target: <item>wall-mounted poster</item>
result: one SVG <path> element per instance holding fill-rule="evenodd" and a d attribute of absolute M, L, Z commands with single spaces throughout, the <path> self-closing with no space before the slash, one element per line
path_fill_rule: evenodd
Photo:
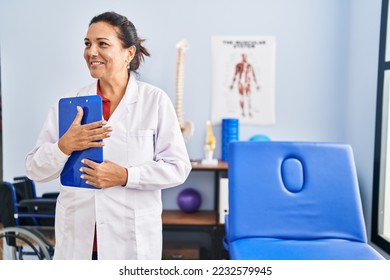
<path fill-rule="evenodd" d="M 212 98 L 211 119 L 214 124 L 219 124 L 223 118 L 238 118 L 242 124 L 271 125 L 275 123 L 274 86 L 275 58 L 275 38 L 270 36 L 262 36 L 226 37 L 218 36 L 212 38 Z"/>

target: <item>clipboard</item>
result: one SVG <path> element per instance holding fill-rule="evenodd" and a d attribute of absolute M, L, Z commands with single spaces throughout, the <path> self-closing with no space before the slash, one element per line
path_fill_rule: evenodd
<path fill-rule="evenodd" d="M 77 114 L 77 106 L 82 107 L 84 112 L 81 124 L 86 124 L 102 120 L 102 98 L 98 95 L 89 95 L 87 96 L 82 96 L 63 98 L 59 100 L 58 105 L 59 135 L 60 138 L 69 128 Z M 103 147 L 97 147 L 95 148 L 91 148 L 81 151 L 76 151 L 71 154 L 62 171 L 60 177 L 61 184 L 65 186 L 72 186 L 74 187 L 98 189 L 85 183 L 85 180 L 81 179 L 80 177 L 82 173 L 80 169 L 84 164 L 80 163 L 82 159 L 86 158 L 99 163 L 103 162 Z"/>

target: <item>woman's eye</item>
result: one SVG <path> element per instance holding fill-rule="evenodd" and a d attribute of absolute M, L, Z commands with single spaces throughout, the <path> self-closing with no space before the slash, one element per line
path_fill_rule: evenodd
<path fill-rule="evenodd" d="M 84 42 L 86 47 L 90 47 L 91 44 L 88 42 Z"/>
<path fill-rule="evenodd" d="M 105 42 L 99 42 L 99 45 L 102 46 L 108 46 L 109 44 Z"/>

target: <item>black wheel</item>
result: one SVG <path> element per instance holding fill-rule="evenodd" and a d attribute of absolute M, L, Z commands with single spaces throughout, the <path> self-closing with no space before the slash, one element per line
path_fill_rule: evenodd
<path fill-rule="evenodd" d="M 21 260 L 28 259 L 51 260 L 53 251 L 52 246 L 45 240 L 43 236 L 32 230 L 20 227 L 8 227 L 0 230 L 0 259 L 4 257 L 8 259 Z"/>

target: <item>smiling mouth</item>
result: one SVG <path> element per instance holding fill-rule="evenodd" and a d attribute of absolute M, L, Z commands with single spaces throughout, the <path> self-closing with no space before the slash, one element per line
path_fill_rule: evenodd
<path fill-rule="evenodd" d="M 94 61 L 89 64 L 92 66 L 96 66 L 105 64 L 103 62 L 95 61 Z"/>

